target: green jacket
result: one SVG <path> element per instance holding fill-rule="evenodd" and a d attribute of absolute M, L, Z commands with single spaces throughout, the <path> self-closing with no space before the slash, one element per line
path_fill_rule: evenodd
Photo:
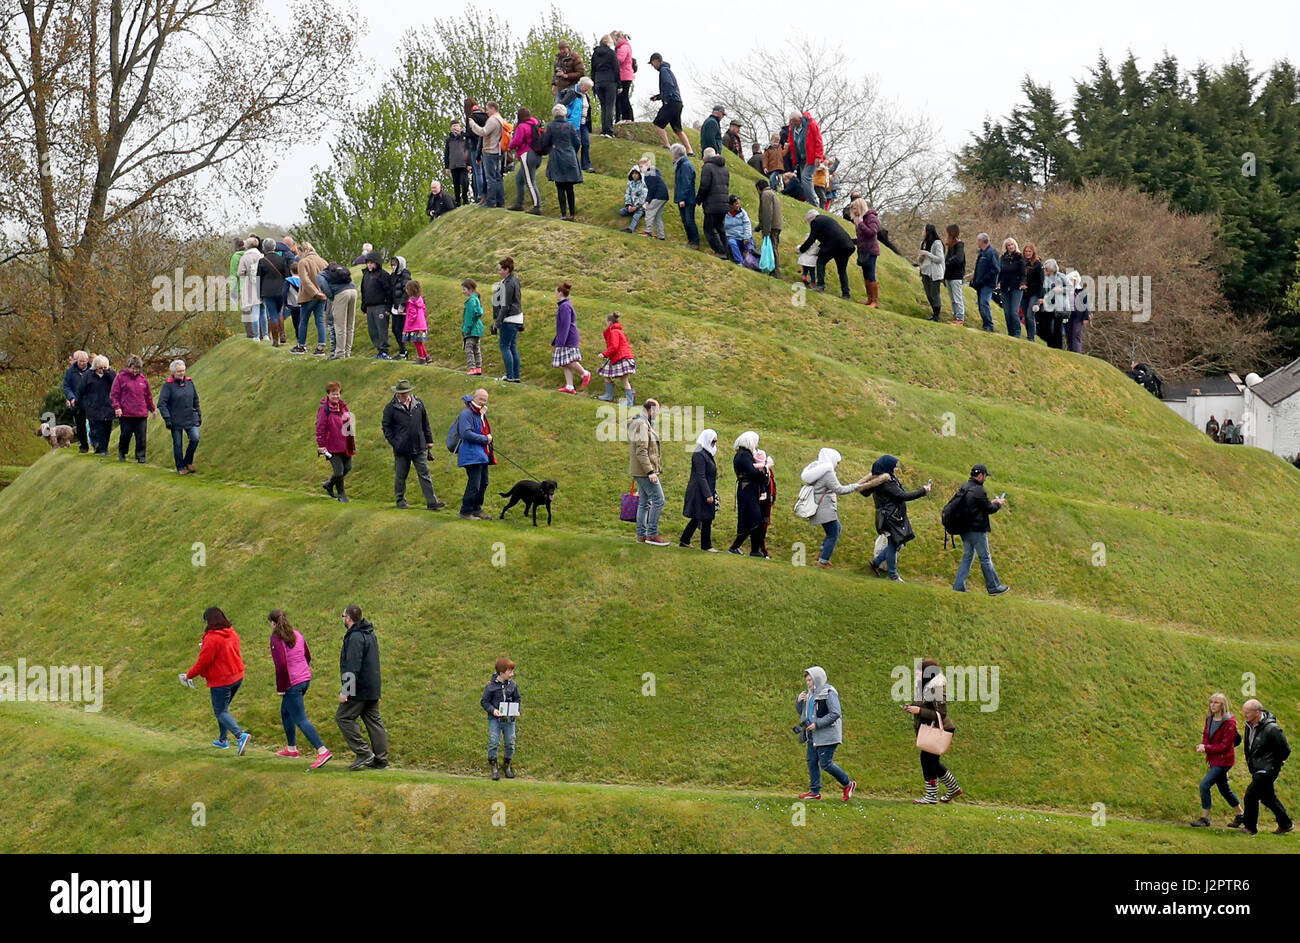
<path fill-rule="evenodd" d="M 482 319 L 484 315 L 480 297 L 477 293 L 472 293 L 467 298 L 464 304 L 462 331 L 463 337 L 481 337 L 483 333 Z"/>

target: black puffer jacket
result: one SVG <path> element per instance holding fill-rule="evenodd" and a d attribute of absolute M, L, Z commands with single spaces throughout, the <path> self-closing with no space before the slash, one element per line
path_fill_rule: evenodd
<path fill-rule="evenodd" d="M 111 369 L 106 369 L 101 377 L 93 370 L 89 370 L 82 376 L 76 400 L 79 408 L 85 411 L 88 419 L 96 421 L 110 420 L 114 418 L 115 412 L 111 402 L 111 389 L 117 373 Z"/>
<path fill-rule="evenodd" d="M 362 306 L 380 305 L 390 306 L 393 298 L 392 281 L 392 276 L 380 267 L 372 271 L 367 268 L 363 271 L 360 293 Z M 378 265 L 382 264 L 379 254 L 372 252 L 366 256 L 366 262 L 374 262 Z"/>
<path fill-rule="evenodd" d="M 808 238 L 799 247 L 799 252 L 804 252 L 816 241 L 819 246 L 819 255 L 828 258 L 832 256 L 850 254 L 854 249 L 854 240 L 835 218 L 822 213 L 809 223 L 810 231 Z"/>
<path fill-rule="evenodd" d="M 1002 255 L 1000 271 L 998 275 L 998 284 L 1003 292 L 1019 290 L 1024 281 L 1026 274 L 1026 267 L 1024 257 L 1018 252 L 1007 252 Z"/>
<path fill-rule="evenodd" d="M 991 531 L 989 516 L 999 511 L 999 506 L 992 503 L 988 496 L 984 486 L 972 478 L 967 481 L 963 487 L 965 492 L 967 532 L 978 533 L 987 533 Z"/>
<path fill-rule="evenodd" d="M 705 214 L 725 214 L 729 209 L 729 172 L 724 157 L 717 155 L 703 162 L 695 201 Z"/>
<path fill-rule="evenodd" d="M 382 428 L 384 436 L 396 455 L 412 456 L 421 454 L 429 448 L 433 440 L 429 420 L 423 403 L 418 397 L 412 396 L 409 407 L 401 405 L 396 396 L 386 405 L 382 417 Z"/>
<path fill-rule="evenodd" d="M 602 44 L 598 44 L 593 50 L 590 59 L 590 75 L 593 82 L 598 85 L 604 83 L 617 83 L 619 79 L 619 70 L 616 51 Z"/>
<path fill-rule="evenodd" d="M 1270 711 L 1262 709 L 1260 722 L 1252 727 L 1247 723 L 1244 735 L 1244 752 L 1249 770 L 1253 773 L 1278 774 L 1290 753 L 1290 748 L 1284 733 L 1277 723 L 1275 715 Z"/>
<path fill-rule="evenodd" d="M 886 534 L 897 544 L 905 544 L 915 537 L 909 520 L 906 503 L 924 497 L 928 494 L 923 487 L 906 492 L 896 476 L 891 475 L 887 481 L 871 490 L 876 510 L 876 528 L 878 534 Z"/>
<path fill-rule="evenodd" d="M 381 699 L 381 673 L 379 648 L 372 624 L 367 620 L 361 619 L 348 628 L 343 640 L 340 656 L 340 672 L 342 689 L 349 693 L 349 700 L 371 701 Z"/>

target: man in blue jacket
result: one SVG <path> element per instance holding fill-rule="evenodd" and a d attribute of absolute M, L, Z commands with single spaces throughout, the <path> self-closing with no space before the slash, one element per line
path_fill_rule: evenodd
<path fill-rule="evenodd" d="M 982 232 L 977 235 L 978 250 L 974 273 L 971 280 L 971 286 L 977 291 L 979 312 L 982 320 L 982 331 L 994 332 L 990 304 L 995 285 L 996 286 L 1001 265 L 999 256 L 990 244 L 988 234 Z"/>
<path fill-rule="evenodd" d="M 674 200 L 677 204 L 689 247 L 699 249 L 699 233 L 695 220 L 696 171 L 688 158 L 688 149 L 680 144 L 673 144 L 669 150 L 674 161 Z"/>
<path fill-rule="evenodd" d="M 456 447 L 458 466 L 464 468 L 467 476 L 467 483 L 463 498 L 459 518 L 469 520 L 490 520 L 490 516 L 482 514 L 482 506 L 488 485 L 490 467 L 495 461 L 491 445 L 493 439 L 486 415 L 486 407 L 490 395 L 482 388 L 462 397 L 465 406 L 459 415 L 456 424 L 455 434 L 459 441 Z"/>
<path fill-rule="evenodd" d="M 68 408 L 72 411 L 73 423 L 79 445 L 79 453 L 89 453 L 89 446 L 87 434 L 87 414 L 78 401 L 82 379 L 89 369 L 90 360 L 87 352 L 79 349 L 73 355 L 63 378 L 62 391 Z"/>
<path fill-rule="evenodd" d="M 683 130 L 681 120 L 683 105 L 678 83 L 669 65 L 657 51 L 650 58 L 649 63 L 659 74 L 659 93 L 650 97 L 652 101 L 660 101 L 661 105 L 653 123 L 660 133 L 663 145 L 668 148 L 669 144 L 666 128 L 672 126 L 688 156 L 693 156 L 690 143 Z"/>

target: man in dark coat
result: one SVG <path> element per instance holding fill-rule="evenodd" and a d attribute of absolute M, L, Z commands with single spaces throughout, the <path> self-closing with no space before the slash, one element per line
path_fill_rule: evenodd
<path fill-rule="evenodd" d="M 372 769 L 381 770 L 388 767 L 388 737 L 378 710 L 381 693 L 381 673 L 379 648 L 372 624 L 363 618 L 361 608 L 350 604 L 344 611 L 343 620 L 346 630 L 340 653 L 341 688 L 336 716 L 336 722 L 345 740 L 356 754 L 350 770 Z M 357 721 L 358 717 L 365 724 L 369 742 L 361 735 Z"/>
<path fill-rule="evenodd" d="M 83 378 L 90 368 L 89 354 L 83 350 L 78 350 L 73 355 L 63 378 L 62 391 L 67 406 L 72 413 L 72 421 L 79 446 L 79 452 L 87 453 L 89 448 L 86 411 L 78 401 L 78 394 Z"/>
<path fill-rule="evenodd" d="M 1241 827 L 1249 834 L 1256 834 L 1259 807 L 1261 803 L 1274 814 L 1277 822 L 1276 834 L 1284 834 L 1294 830 L 1294 823 L 1275 793 L 1275 784 L 1290 753 L 1289 744 L 1273 713 L 1264 709 L 1258 700 L 1250 699 L 1243 704 L 1242 711 L 1246 724 L 1244 739 L 1244 753 L 1252 779 L 1243 798 L 1243 813 Z"/>
<path fill-rule="evenodd" d="M 838 271 L 842 298 L 851 299 L 848 276 L 848 261 L 855 251 L 853 240 L 845 229 L 833 218 L 814 209 L 809 209 L 805 217 L 810 227 L 810 234 L 798 250 L 799 254 L 805 252 L 815 241 L 818 245 L 815 291 L 825 291 L 825 271 L 827 263 L 833 259 Z"/>
<path fill-rule="evenodd" d="M 384 436 L 394 452 L 396 505 L 401 510 L 409 507 L 405 499 L 406 482 L 411 466 L 415 467 L 428 510 L 440 510 L 446 505 L 436 497 L 429 470 L 433 438 L 427 413 L 422 401 L 412 394 L 413 386 L 408 380 L 400 380 L 393 388 L 395 396 L 385 407 L 382 418 L 382 428 Z"/>
<path fill-rule="evenodd" d="M 585 73 L 585 67 L 582 58 L 571 50 L 569 44 L 561 40 L 557 45 L 557 53 L 553 68 L 552 93 L 556 100 L 562 92 L 576 85 L 578 81 Z"/>
<path fill-rule="evenodd" d="M 426 213 L 431 221 L 451 211 L 457 205 L 443 187 L 439 181 L 432 181 L 426 205 Z"/>
<path fill-rule="evenodd" d="M 613 139 L 617 96 L 619 84 L 619 67 L 615 50 L 602 42 L 594 47 L 591 57 L 591 76 L 595 93 L 600 105 L 601 117 L 601 135 Z"/>
<path fill-rule="evenodd" d="M 382 269 L 382 259 L 379 253 L 372 250 L 363 255 L 364 270 L 360 289 L 361 303 L 366 316 L 368 332 L 373 345 L 377 351 L 375 359 L 390 360 L 388 352 L 388 319 L 392 301 L 392 277 Z"/>
<path fill-rule="evenodd" d="M 703 153 L 704 157 L 695 202 L 703 210 L 705 235 L 710 246 L 719 257 L 730 260 L 724 228 L 725 217 L 729 209 L 729 171 L 723 158 L 714 148 L 706 148 Z"/>
<path fill-rule="evenodd" d="M 677 205 L 689 247 L 695 249 L 699 249 L 699 232 L 695 222 L 696 196 L 696 172 L 687 155 L 687 149 L 679 143 L 671 145 L 671 151 L 674 161 L 674 193 L 673 198 Z"/>
<path fill-rule="evenodd" d="M 1004 496 L 990 500 L 983 485 L 990 475 L 986 465 L 977 464 L 972 468 L 970 478 L 959 491 L 963 496 L 961 524 L 961 537 L 963 544 L 963 553 L 953 588 L 959 592 L 966 592 L 966 583 L 974 558 L 978 555 L 989 595 L 1001 595 L 1009 590 L 1009 586 L 1001 582 L 992 563 L 988 540 L 988 536 L 991 529 L 989 518 L 1007 503 Z"/>
<path fill-rule="evenodd" d="M 720 118 L 726 116 L 725 108 L 721 105 L 715 105 L 709 117 L 704 120 L 700 129 L 700 137 L 701 147 L 705 150 L 712 148 L 717 154 L 721 154 L 724 145 L 721 130 Z"/>
<path fill-rule="evenodd" d="M 1205 430 L 1206 434 L 1214 441 L 1219 442 L 1220 425 L 1215 417 L 1212 414 L 1206 425 Z"/>

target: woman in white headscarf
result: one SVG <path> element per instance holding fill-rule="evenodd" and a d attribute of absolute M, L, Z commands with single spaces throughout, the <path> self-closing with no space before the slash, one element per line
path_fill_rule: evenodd
<path fill-rule="evenodd" d="M 830 448 L 821 448 L 817 460 L 805 467 L 801 473 L 803 483 L 813 486 L 813 498 L 818 506 L 809 523 L 822 525 L 825 536 L 816 565 L 822 568 L 830 568 L 830 561 L 841 530 L 838 518 L 838 495 L 862 491 L 869 483 L 870 475 L 850 484 L 841 484 L 836 473 L 836 467 L 842 459 L 839 452 Z"/>
<path fill-rule="evenodd" d="M 767 468 L 758 466 L 755 457 L 759 440 L 757 432 L 745 431 L 734 442 L 733 468 L 737 481 L 737 536 L 729 549 L 730 553 L 742 555 L 741 546 L 746 539 L 750 539 L 750 556 L 762 557 L 761 546 L 764 524 L 761 501 L 766 500 Z"/>
<path fill-rule="evenodd" d="M 717 432 L 710 428 L 702 431 L 696 441 L 696 447 L 691 460 L 691 470 L 685 493 L 683 516 L 689 520 L 679 540 L 679 546 L 689 548 L 697 528 L 700 533 L 701 549 L 710 552 L 717 552 L 711 542 L 711 527 L 717 508 L 716 480 L 717 476 L 715 458 L 718 441 Z"/>

